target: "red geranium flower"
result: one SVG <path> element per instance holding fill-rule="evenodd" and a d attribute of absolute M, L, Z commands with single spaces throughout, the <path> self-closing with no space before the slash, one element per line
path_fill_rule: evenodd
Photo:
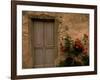
<path fill-rule="evenodd" d="M 83 51 L 83 47 L 84 48 L 82 43 L 80 39 L 77 38 L 75 41 L 74 48 L 76 51 L 81 52 Z"/>

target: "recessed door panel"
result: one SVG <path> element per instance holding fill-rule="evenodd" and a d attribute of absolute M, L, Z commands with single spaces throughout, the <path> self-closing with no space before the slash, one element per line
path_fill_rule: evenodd
<path fill-rule="evenodd" d="M 54 60 L 55 58 L 54 49 L 50 48 L 52 49 L 46 49 L 45 58 L 46 62 L 45 60 L 45 65 L 50 67 L 51 65 L 51 67 L 54 66 Z"/>
<path fill-rule="evenodd" d="M 34 46 L 36 47 L 37 46 L 43 46 L 43 22 L 38 21 L 34 21 L 34 29 L 33 27 L 34 31 L 34 34 L 33 32 L 34 38 L 33 36 L 34 40 L 33 38 L 34 42 Z"/>
<path fill-rule="evenodd" d="M 50 46 L 54 45 L 54 26 L 53 22 L 45 22 L 44 27 L 45 25 L 45 42 L 46 46 L 49 46 L 52 45 Z"/>
<path fill-rule="evenodd" d="M 34 63 L 35 67 L 43 67 L 44 65 L 44 60 L 45 54 L 43 54 L 43 49 L 35 49 L 34 51 L 35 55 L 34 53 L 34 60 L 35 58 Z"/>

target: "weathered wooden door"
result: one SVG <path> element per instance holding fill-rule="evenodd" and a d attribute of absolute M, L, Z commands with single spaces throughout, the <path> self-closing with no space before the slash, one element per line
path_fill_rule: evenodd
<path fill-rule="evenodd" d="M 32 42 L 32 47 L 33 61 L 33 67 L 37 67 L 35 68 L 40 67 L 53 67 L 55 62 L 55 55 L 56 57 L 55 48 L 56 48 L 55 45 L 55 31 L 54 20 L 44 20 L 40 19 L 42 20 L 33 20 L 33 26 L 31 28 L 31 33 L 32 37 L 31 35 L 32 40 L 31 38 Z"/>

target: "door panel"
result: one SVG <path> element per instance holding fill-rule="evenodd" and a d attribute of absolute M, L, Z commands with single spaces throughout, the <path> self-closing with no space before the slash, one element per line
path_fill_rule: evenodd
<path fill-rule="evenodd" d="M 46 49 L 45 58 L 46 62 L 45 60 L 45 65 L 51 67 L 49 66 L 54 66 L 54 61 L 55 57 L 54 53 L 54 49 L 50 48 L 52 49 Z"/>
<path fill-rule="evenodd" d="M 36 49 L 34 50 L 35 56 L 34 54 L 35 58 L 34 56 L 35 60 L 35 67 L 43 67 L 44 65 L 44 60 L 45 54 L 43 54 L 43 49 Z"/>
<path fill-rule="evenodd" d="M 39 22 L 35 21 L 34 22 L 34 29 L 33 27 L 34 31 L 34 34 L 33 32 L 34 38 L 34 46 L 37 47 L 43 46 L 43 22 L 37 21 Z"/>
<path fill-rule="evenodd" d="M 54 45 L 54 26 L 53 22 L 45 22 L 44 26 L 45 24 L 45 45 L 47 46 Z"/>

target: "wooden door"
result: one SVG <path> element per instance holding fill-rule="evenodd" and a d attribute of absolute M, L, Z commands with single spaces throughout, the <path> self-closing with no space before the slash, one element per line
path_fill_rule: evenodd
<path fill-rule="evenodd" d="M 55 52 L 55 48 L 56 50 L 55 45 L 55 32 L 54 21 L 50 20 L 44 20 L 40 19 L 42 20 L 33 20 L 33 25 L 31 29 L 31 33 L 32 37 L 31 35 L 32 41 L 32 47 L 33 51 L 32 49 L 33 59 L 33 67 L 37 67 L 35 68 L 40 67 L 53 67 L 54 65 L 56 53 Z"/>

